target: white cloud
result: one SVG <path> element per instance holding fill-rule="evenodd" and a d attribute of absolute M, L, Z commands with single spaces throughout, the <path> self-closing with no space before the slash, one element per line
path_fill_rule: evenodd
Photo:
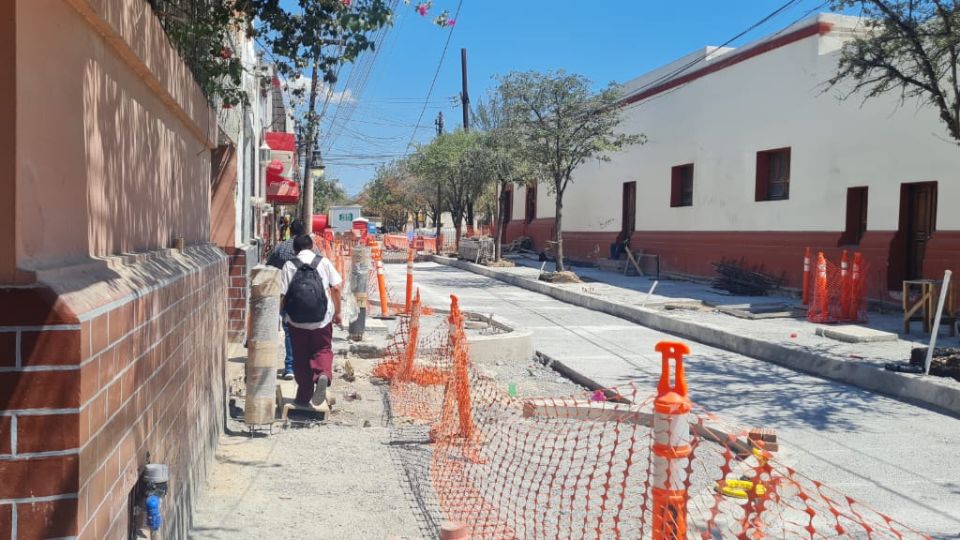
<path fill-rule="evenodd" d="M 282 87 L 289 103 L 294 106 L 304 103 L 309 99 L 309 94 L 311 83 L 311 77 L 301 74 L 297 77 L 286 81 Z M 330 99 L 332 103 L 354 103 L 355 99 L 349 89 L 342 91 L 333 90 Z M 331 89 L 327 83 L 320 81 L 320 85 L 318 97 L 318 103 L 322 103 L 326 98 L 327 94 Z M 302 96 L 295 95 L 294 91 L 303 89 Z"/>

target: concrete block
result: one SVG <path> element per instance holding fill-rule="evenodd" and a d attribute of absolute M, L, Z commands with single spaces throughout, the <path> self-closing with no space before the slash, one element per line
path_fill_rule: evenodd
<path fill-rule="evenodd" d="M 532 332 L 519 327 L 514 323 L 501 317 L 489 317 L 472 313 L 465 313 L 468 318 L 478 322 L 482 319 L 492 325 L 498 327 L 501 333 L 483 335 L 468 333 L 467 338 L 470 348 L 471 358 L 478 362 L 528 362 L 535 354 L 533 345 Z"/>
<path fill-rule="evenodd" d="M 367 332 L 377 334 L 384 334 L 388 333 L 388 326 L 386 321 L 382 319 L 378 319 L 371 316 L 367 316 L 365 323 L 365 333 Z"/>
<path fill-rule="evenodd" d="M 527 400 L 523 404 L 523 417 L 528 418 L 535 417 L 539 418 L 566 419 L 585 421 L 614 422 L 619 422 L 651 426 L 653 419 L 652 414 L 641 412 L 636 406 L 602 401 L 598 402 L 584 399 L 562 399 L 536 398 Z"/>
<path fill-rule="evenodd" d="M 873 329 L 866 327 L 854 325 L 837 325 L 839 326 L 821 327 L 816 327 L 816 335 L 832 339 L 849 343 L 867 343 L 897 341 L 898 337 L 896 334 Z"/>

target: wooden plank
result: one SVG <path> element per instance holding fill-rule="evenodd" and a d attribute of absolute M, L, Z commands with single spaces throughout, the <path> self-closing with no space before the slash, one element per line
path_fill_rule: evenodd
<path fill-rule="evenodd" d="M 639 276 L 643 276 L 645 275 L 639 265 L 637 261 L 634 257 L 629 247 L 625 246 L 624 248 L 629 260 L 632 264 L 636 270 Z M 626 276 L 626 264 L 624 274 Z"/>

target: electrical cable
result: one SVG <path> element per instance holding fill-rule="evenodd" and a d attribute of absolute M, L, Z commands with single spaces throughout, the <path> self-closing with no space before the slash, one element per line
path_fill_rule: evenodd
<path fill-rule="evenodd" d="M 433 79 L 429 88 L 414 129 L 407 144 L 408 150 L 412 145 L 417 133 L 421 128 L 421 123 L 429 101 L 431 97 L 440 72 L 452 37 L 453 31 L 455 27 L 451 26 L 446 39 Z M 454 16 L 454 20 L 459 21 L 459 14 L 462 8 L 463 0 L 459 0 L 456 11 Z"/>

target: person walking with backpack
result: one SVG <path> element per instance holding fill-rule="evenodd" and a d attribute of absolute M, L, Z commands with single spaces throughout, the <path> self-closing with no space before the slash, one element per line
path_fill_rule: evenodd
<path fill-rule="evenodd" d="M 295 404 L 302 406 L 319 406 L 325 401 L 327 388 L 333 379 L 333 353 L 332 346 L 333 324 L 341 325 L 341 290 L 342 278 L 329 260 L 314 252 L 312 238 L 308 235 L 296 236 L 293 242 L 296 258 L 285 263 L 281 271 L 281 306 L 285 314 L 284 319 L 289 328 L 293 357 L 293 371 L 297 386 Z"/>
<path fill-rule="evenodd" d="M 296 219 L 290 225 L 290 231 L 293 235 L 293 238 L 285 240 L 275 246 L 269 255 L 266 264 L 282 270 L 287 262 L 295 260 L 297 254 L 293 246 L 293 239 L 304 233 L 304 224 L 302 220 Z M 281 309 L 280 315 L 285 338 L 285 357 L 284 370 L 282 377 L 286 380 L 290 380 L 294 379 L 292 346 L 289 330 L 289 326 Z"/>

